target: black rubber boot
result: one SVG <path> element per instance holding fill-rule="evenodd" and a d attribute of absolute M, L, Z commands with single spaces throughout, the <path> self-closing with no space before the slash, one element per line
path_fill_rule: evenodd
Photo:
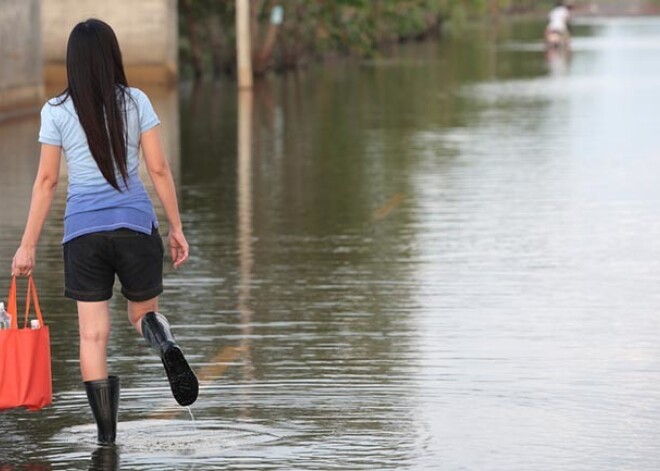
<path fill-rule="evenodd" d="M 188 406 L 195 402 L 198 396 L 198 381 L 171 333 L 168 321 L 162 314 L 155 312 L 148 312 L 142 319 L 141 324 L 143 336 L 155 351 L 159 353 L 167 375 L 174 398 L 181 406 Z"/>
<path fill-rule="evenodd" d="M 110 376 L 106 379 L 84 382 L 85 387 L 89 403 L 95 420 L 97 424 L 98 436 L 98 443 L 104 445 L 114 444 L 116 437 L 118 410 L 120 391 L 120 385 L 119 378 L 115 376 Z"/>

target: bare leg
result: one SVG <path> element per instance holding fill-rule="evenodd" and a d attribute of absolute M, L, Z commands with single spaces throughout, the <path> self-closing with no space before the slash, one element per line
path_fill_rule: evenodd
<path fill-rule="evenodd" d="M 141 322 L 144 315 L 149 312 L 154 312 L 158 311 L 158 296 L 149 300 L 138 302 L 128 301 L 128 313 L 129 321 L 142 336 L 142 331 Z"/>
<path fill-rule="evenodd" d="M 108 301 L 94 302 L 87 302 L 77 301 L 78 311 L 80 342 L 80 364 L 83 381 L 93 381 L 108 378 L 106 358 L 107 354 L 106 349 L 110 331 L 110 320 L 109 305 Z"/>

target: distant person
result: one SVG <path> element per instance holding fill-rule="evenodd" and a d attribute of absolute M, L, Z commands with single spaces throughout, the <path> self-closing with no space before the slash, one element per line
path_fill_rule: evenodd
<path fill-rule="evenodd" d="M 167 320 L 158 310 L 158 296 L 163 292 L 162 275 L 164 250 L 153 205 L 138 175 L 139 152 L 142 148 L 145 165 L 169 222 L 169 246 L 175 269 L 188 259 L 189 246 L 183 232 L 173 178 L 162 148 L 158 128 L 160 122 L 146 93 L 128 86 L 117 39 L 111 27 L 100 20 L 90 19 L 76 25 L 69 36 L 66 60 L 68 86 L 61 94 L 47 102 L 41 110 L 41 154 L 28 217 L 21 243 L 13 259 L 12 275 L 29 276 L 34 271 L 37 244 L 54 196 L 59 177 L 61 153 L 65 153 L 68 172 L 68 192 L 64 222 L 63 244 L 65 295 L 77 301 L 80 343 L 80 368 L 89 403 L 97 425 L 98 440 L 102 445 L 115 442 L 119 396 L 119 377 L 107 375 L 106 348 L 110 330 L 109 300 L 112 296 L 115 274 L 120 279 L 123 296 L 128 300 L 128 319 L 135 328 L 160 355 L 175 399 L 182 405 L 189 405 L 198 398 L 198 381 L 173 337 Z"/>
<path fill-rule="evenodd" d="M 546 45 L 550 48 L 567 48 L 570 42 L 571 28 L 571 11 L 573 7 L 572 3 L 567 0 L 559 0 L 550 12 L 548 16 L 549 22 L 545 30 L 545 37 Z"/>

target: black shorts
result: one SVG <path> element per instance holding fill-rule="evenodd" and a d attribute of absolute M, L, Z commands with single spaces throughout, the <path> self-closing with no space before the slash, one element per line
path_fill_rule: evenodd
<path fill-rule="evenodd" d="M 65 296 L 78 301 L 103 301 L 112 298 L 115 275 L 117 275 L 122 285 L 122 293 L 128 300 L 136 302 L 150 300 L 163 292 L 162 280 L 164 247 L 158 231 L 155 227 L 150 235 L 126 229 L 93 233 L 80 236 L 65 243 L 63 248 L 65 275 Z"/>

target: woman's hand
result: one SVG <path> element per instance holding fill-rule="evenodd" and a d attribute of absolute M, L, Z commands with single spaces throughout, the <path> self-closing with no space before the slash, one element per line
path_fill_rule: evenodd
<path fill-rule="evenodd" d="M 34 269 L 36 261 L 36 248 L 29 248 L 21 246 L 17 251 L 13 259 L 12 268 L 12 276 L 30 276 Z"/>
<path fill-rule="evenodd" d="M 171 255 L 173 262 L 174 268 L 177 269 L 188 259 L 189 253 L 189 246 L 185 237 L 181 230 L 170 230 L 168 237 Z"/>

